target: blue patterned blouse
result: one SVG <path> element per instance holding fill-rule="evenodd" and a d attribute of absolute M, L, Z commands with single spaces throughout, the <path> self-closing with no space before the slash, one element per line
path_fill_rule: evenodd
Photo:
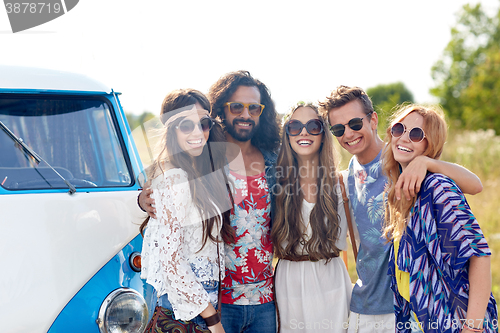
<path fill-rule="evenodd" d="M 480 228 L 462 192 L 452 180 L 443 175 L 428 173 L 411 213 L 411 218 L 405 233 L 401 238 L 397 261 L 400 270 L 408 272 L 410 276 L 410 302 L 406 301 L 398 292 L 395 275 L 394 256 L 394 248 L 391 252 L 388 272 L 391 277 L 391 287 L 395 294 L 396 332 L 410 332 L 408 324 L 411 309 L 416 315 L 425 332 L 461 332 L 466 316 L 468 301 L 469 279 L 468 281 L 469 259 L 473 256 L 489 256 L 491 252 Z M 496 302 L 491 293 L 484 321 L 485 332 L 498 332 L 498 319 Z"/>

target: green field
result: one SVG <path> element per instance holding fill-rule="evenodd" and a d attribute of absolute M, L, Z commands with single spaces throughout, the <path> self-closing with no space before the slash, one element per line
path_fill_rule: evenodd
<path fill-rule="evenodd" d="M 444 149 L 442 160 L 463 165 L 480 177 L 483 185 L 483 192 L 474 196 L 470 195 L 466 196 L 470 206 L 484 233 L 492 252 L 491 264 L 492 276 L 492 289 L 496 300 L 500 294 L 500 189 L 500 165 L 500 136 L 495 136 L 494 130 L 481 130 L 476 132 L 464 131 L 451 131 Z M 352 252 L 349 249 L 349 273 L 353 282 L 357 279 Z M 342 156 L 341 169 L 347 168 L 351 155 L 337 145 Z"/>

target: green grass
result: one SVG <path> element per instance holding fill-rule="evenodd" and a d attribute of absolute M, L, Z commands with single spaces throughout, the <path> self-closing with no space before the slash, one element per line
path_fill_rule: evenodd
<path fill-rule="evenodd" d="M 444 149 L 442 160 L 460 164 L 476 174 L 481 179 L 483 186 L 483 191 L 476 195 L 466 195 L 467 200 L 487 240 L 491 250 L 492 291 L 497 300 L 500 292 L 500 192 L 497 188 L 500 184 L 500 136 L 496 136 L 493 130 L 481 130 L 476 132 L 464 131 L 451 131 Z M 353 255 L 349 244 L 348 261 L 348 271 L 353 282 L 357 281 Z M 351 155 L 336 143 L 341 156 L 340 169 L 342 170 L 347 168 Z"/>
<path fill-rule="evenodd" d="M 497 187 L 500 186 L 500 168 L 498 164 L 500 160 L 500 136 L 495 136 L 494 130 L 480 130 L 473 132 L 468 131 L 454 132 L 450 133 L 443 154 L 443 160 L 460 164 L 472 171 L 481 179 L 483 186 L 483 191 L 476 195 L 466 195 L 467 200 L 489 244 L 492 254 L 491 260 L 492 280 L 492 290 L 496 300 L 500 294 L 500 192 Z"/>

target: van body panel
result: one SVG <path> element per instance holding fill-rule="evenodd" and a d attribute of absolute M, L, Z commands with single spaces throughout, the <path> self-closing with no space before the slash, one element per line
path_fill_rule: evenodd
<path fill-rule="evenodd" d="M 130 255 L 134 252 L 140 252 L 142 247 L 142 236 L 138 235 L 117 254 L 101 269 L 94 275 L 66 306 L 49 329 L 48 333 L 64 333 L 68 332 L 68 327 L 74 327 L 70 332 L 95 333 L 100 333 L 96 323 L 99 309 L 102 301 L 116 285 L 137 290 L 143 289 L 146 295 L 152 294 L 152 288 L 148 285 L 130 268 L 129 261 Z M 117 275 L 112 273 L 121 270 L 123 274 Z M 90 314 L 82 317 L 82 313 Z"/>
<path fill-rule="evenodd" d="M 6 293 L 0 296 L 0 314 L 10 319 L 2 324 L 4 332 L 14 332 L 19 329 L 19 324 L 28 325 L 20 331 L 31 332 L 46 332 L 60 312 L 79 290 L 112 258 L 124 248 L 138 235 L 138 225 L 145 214 L 138 209 L 136 202 L 137 191 L 118 192 L 78 192 L 71 196 L 66 193 L 50 193 L 1 196 L 0 207 L 3 222 L 0 226 L 0 251 L 3 266 L 7 268 L 6 274 L 0 274 L 0 287 Z M 123 286 L 117 279 L 121 274 L 110 274 L 108 280 L 102 279 L 104 284 Z M 31 309 L 28 321 L 24 311 L 18 311 L 27 306 Z M 28 225 L 19 221 L 34 221 Z M 120 272 L 121 266 L 115 271 Z"/>
<path fill-rule="evenodd" d="M 51 70 L 0 65 L 0 121 L 45 161 L 37 163 L 13 141 L 5 130 L 0 129 L 0 262 L 4 270 L 0 277 L 0 312 L 1 332 L 13 333 L 52 332 L 100 332 L 96 321 L 100 307 L 108 295 L 120 288 L 130 288 L 151 301 L 150 288 L 140 278 L 140 272 L 132 271 L 128 259 L 133 252 L 141 252 L 142 238 L 137 229 L 147 215 L 138 208 L 136 200 L 140 186 L 136 180 L 142 170 L 142 164 L 127 121 L 116 92 L 107 86 L 83 75 Z M 76 193 L 70 195 L 68 186 L 62 177 L 76 188 Z"/>

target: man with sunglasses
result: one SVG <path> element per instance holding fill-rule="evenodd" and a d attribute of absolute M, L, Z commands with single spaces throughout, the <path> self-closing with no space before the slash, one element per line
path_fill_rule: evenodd
<path fill-rule="evenodd" d="M 381 155 L 384 144 L 377 132 L 378 116 L 368 95 L 359 87 L 338 86 L 320 105 L 322 111 L 329 121 L 331 130 L 341 146 L 353 155 L 347 170 L 343 172 L 344 180 L 349 197 L 351 214 L 356 223 L 359 235 L 359 248 L 356 266 L 358 279 L 353 289 L 351 301 L 351 311 L 348 332 L 394 332 L 395 324 L 393 297 L 390 287 L 390 278 L 388 274 L 389 247 L 381 237 L 385 211 L 383 196 L 386 178 L 382 173 Z M 419 192 L 421 184 L 427 172 L 441 173 L 453 178 L 465 193 L 474 194 L 478 193 L 483 189 L 479 178 L 461 166 L 420 156 L 413 160 L 401 175 L 396 186 L 396 197 L 401 200 L 409 200 Z M 416 128 L 408 130 L 397 126 L 391 130 L 395 136 L 409 135 L 410 140 L 424 140 L 423 136 Z M 402 190 L 404 197 L 400 198 Z"/>
<path fill-rule="evenodd" d="M 254 332 L 265 333 L 276 333 L 276 320 L 273 290 L 272 245 L 270 237 L 271 225 L 271 189 L 275 182 L 275 165 L 280 142 L 278 116 L 269 92 L 264 84 L 250 75 L 248 71 L 238 71 L 226 74 L 210 87 L 208 97 L 212 106 L 211 117 L 220 119 L 224 126 L 227 141 L 234 145 L 228 145 L 227 156 L 229 163 L 229 177 L 234 185 L 233 194 L 235 205 L 230 212 L 230 220 L 235 232 L 235 240 L 226 240 L 225 249 L 226 276 L 222 283 L 222 324 L 226 333 Z M 139 206 L 147 211 L 150 216 L 154 217 L 154 201 L 150 196 L 151 190 L 145 189 L 138 198 Z M 231 163 L 239 153 L 243 157 L 244 166 Z"/>
<path fill-rule="evenodd" d="M 275 164 L 280 141 L 278 119 L 274 104 L 265 85 L 245 71 L 236 71 L 222 76 L 209 90 L 208 97 L 212 104 L 211 117 L 221 119 L 226 131 L 226 139 L 236 147 L 236 151 L 227 150 L 228 161 L 232 161 L 237 153 L 241 153 L 244 165 L 234 166 L 230 163 L 229 177 L 234 183 L 233 195 L 238 199 L 230 213 L 231 224 L 235 231 L 235 241 L 226 243 L 226 277 L 222 284 L 222 323 L 226 332 L 267 332 L 272 333 L 276 332 L 276 322 L 273 289 L 272 244 L 270 239 L 271 221 L 271 189 L 275 182 Z"/>

